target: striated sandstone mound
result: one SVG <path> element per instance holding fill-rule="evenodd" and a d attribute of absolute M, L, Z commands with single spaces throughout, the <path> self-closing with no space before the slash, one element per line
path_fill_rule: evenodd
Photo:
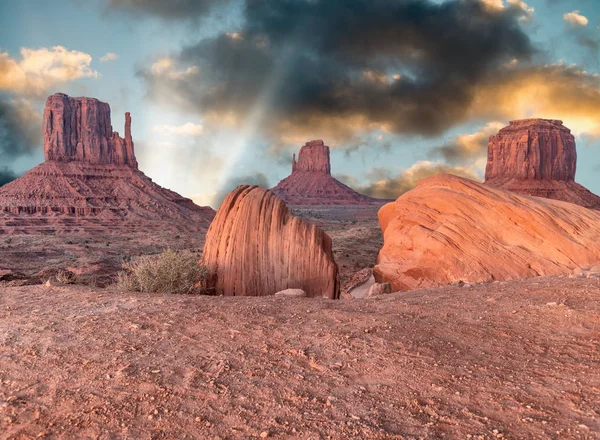
<path fill-rule="evenodd" d="M 600 198 L 575 182 L 577 154 L 575 140 L 569 129 L 560 120 L 534 119 L 510 121 L 510 125 L 500 130 L 497 135 L 490 137 L 488 149 L 488 159 L 485 180 L 487 184 L 522 194 L 566 201 L 590 208 L 600 209 Z"/>
<path fill-rule="evenodd" d="M 202 262 L 214 270 L 214 274 L 207 287 L 217 295 L 234 296 L 268 296 L 287 289 L 302 289 L 311 297 L 339 298 L 339 285 L 338 268 L 333 255 L 331 238 L 315 225 L 292 215 L 283 201 L 268 190 L 253 186 L 239 186 L 226 197 L 208 231 L 205 243 Z"/>
<path fill-rule="evenodd" d="M 351 188 L 331 176 L 330 157 L 330 149 L 321 139 L 309 142 L 301 148 L 297 162 L 295 153 L 293 159 L 292 174 L 270 190 L 290 205 L 367 205 L 381 203 L 381 201 L 358 193 Z"/>
<path fill-rule="evenodd" d="M 377 282 L 391 282 L 394 291 L 431 287 L 459 282 L 478 282 L 515 279 L 536 276 L 568 273 L 575 268 L 591 266 L 600 263 L 600 213 L 570 203 L 518 195 L 451 175 L 439 175 L 420 182 L 417 187 L 381 209 L 379 213 L 380 224 L 384 235 L 384 245 L 379 254 L 374 273 Z"/>
<path fill-rule="evenodd" d="M 62 93 L 48 97 L 44 114 L 44 150 L 46 162 L 34 168 L 18 179 L 0 188 L 0 233 L 40 233 L 121 230 L 128 231 L 155 229 L 197 231 L 206 230 L 214 216 L 212 208 L 196 206 L 192 201 L 156 184 L 138 169 L 131 134 L 131 116 L 126 114 L 124 139 L 112 131 L 109 105 L 91 98 L 71 98 Z"/>

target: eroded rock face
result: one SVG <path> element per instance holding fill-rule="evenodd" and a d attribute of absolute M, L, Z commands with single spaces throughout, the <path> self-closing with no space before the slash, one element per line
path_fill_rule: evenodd
<path fill-rule="evenodd" d="M 118 133 L 112 131 L 110 105 L 93 98 L 73 98 L 58 92 L 47 99 L 43 120 L 44 152 L 46 161 L 57 161 L 61 162 L 78 161 L 90 164 L 106 164 L 127 165 L 134 168 L 138 166 L 134 153 L 134 147 L 131 135 L 131 118 L 129 113 L 126 114 L 125 131 L 125 138 L 121 138 Z"/>
<path fill-rule="evenodd" d="M 309 297 L 339 298 L 339 284 L 338 267 L 334 260 L 331 238 L 315 225 L 292 215 L 283 201 L 270 191 L 254 186 L 239 186 L 226 197 L 208 231 L 205 243 L 202 262 L 214 270 L 214 275 L 207 285 L 216 295 L 235 296 L 268 296 L 287 289 L 303 289 Z"/>
<path fill-rule="evenodd" d="M 577 156 L 575 140 L 569 129 L 560 120 L 534 119 L 510 121 L 510 125 L 500 130 L 497 135 L 490 137 L 488 149 L 488 160 L 486 168 L 486 184 L 523 194 L 566 201 L 595 209 L 600 209 L 600 198 L 575 182 Z"/>
<path fill-rule="evenodd" d="M 417 187 L 381 209 L 379 217 L 384 236 L 384 245 L 379 254 L 374 273 L 377 282 L 391 282 L 394 291 L 438 286 L 460 282 L 481 282 L 570 273 L 575 267 L 590 267 L 600 262 L 600 213 L 574 204 L 534 197 L 523 196 L 451 175 L 439 175 L 420 182 Z"/>
<path fill-rule="evenodd" d="M 297 162 L 295 153 L 293 157 L 292 173 L 302 171 L 320 173 L 328 175 L 331 175 L 330 158 L 330 150 L 328 146 L 326 146 L 322 140 L 314 140 L 306 143 L 300 150 Z"/>
<path fill-rule="evenodd" d="M 575 177 L 577 156 L 574 135 L 558 120 L 534 119 L 510 121 L 510 125 L 500 130 L 497 135 L 490 137 L 488 148 L 488 160 L 486 168 L 486 182 L 509 179 L 574 181 Z"/>
<path fill-rule="evenodd" d="M 315 140 L 306 143 L 301 149 L 297 161 L 294 153 L 292 165 L 292 174 L 271 190 L 289 205 L 370 205 L 382 202 L 378 200 L 358 193 L 351 188 L 331 176 L 330 150 L 322 140 Z"/>

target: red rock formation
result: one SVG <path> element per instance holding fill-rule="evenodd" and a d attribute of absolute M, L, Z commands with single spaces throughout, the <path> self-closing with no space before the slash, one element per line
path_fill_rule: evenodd
<path fill-rule="evenodd" d="M 271 190 L 290 205 L 370 205 L 383 202 L 360 194 L 331 176 L 330 157 L 329 147 L 324 145 L 323 140 L 315 140 L 309 142 L 301 148 L 297 161 L 294 153 L 292 167 L 292 174 Z"/>
<path fill-rule="evenodd" d="M 118 133 L 112 131 L 110 112 L 110 106 L 93 98 L 73 98 L 58 92 L 47 99 L 43 120 L 44 150 L 46 160 L 63 162 L 72 161 L 80 161 L 90 164 L 107 164 L 128 165 L 137 169 L 138 165 L 133 150 L 133 143 L 131 139 L 131 117 L 126 113 L 125 139 L 121 138 Z"/>
<path fill-rule="evenodd" d="M 569 129 L 564 126 L 561 121 L 541 119 L 524 119 L 526 120 L 511 121 L 509 126 L 502 129 L 497 135 L 490 137 L 488 149 L 488 160 L 486 170 L 486 183 L 493 186 L 528 195 L 567 201 L 590 208 L 600 209 L 600 198 L 575 182 L 577 154 L 575 140 Z"/>
<path fill-rule="evenodd" d="M 300 150 L 297 163 L 295 153 L 293 156 L 293 160 L 292 173 L 301 171 L 318 173 L 330 175 L 330 151 L 328 146 L 325 146 L 323 140 L 314 140 L 306 143 Z"/>
<path fill-rule="evenodd" d="M 131 133 L 131 118 L 128 112 L 125 116 L 125 139 L 112 132 L 109 105 L 91 98 L 71 98 L 63 94 L 55 94 L 48 98 L 44 116 L 45 157 L 47 161 L 31 170 L 20 178 L 0 188 L 0 233 L 29 233 L 74 232 L 89 230 L 103 231 L 116 229 L 145 231 L 150 229 L 206 231 L 215 213 L 211 208 L 197 206 L 190 200 L 172 191 L 162 188 L 138 170 Z"/>
<path fill-rule="evenodd" d="M 268 190 L 253 186 L 239 186 L 226 197 L 208 231 L 205 243 L 202 262 L 214 270 L 214 277 L 207 285 L 216 295 L 235 296 L 268 296 L 287 289 L 302 289 L 311 297 L 340 298 L 338 268 L 334 260 L 331 238 L 315 225 L 292 215 L 283 201 Z"/>
<path fill-rule="evenodd" d="M 379 254 L 374 273 L 377 282 L 391 282 L 394 291 L 430 287 L 460 282 L 479 282 L 568 273 L 577 267 L 590 267 L 600 262 L 600 213 L 574 204 L 534 197 L 523 196 L 451 175 L 439 175 L 420 182 L 417 187 L 381 209 L 379 217 L 384 237 L 384 245 Z"/>

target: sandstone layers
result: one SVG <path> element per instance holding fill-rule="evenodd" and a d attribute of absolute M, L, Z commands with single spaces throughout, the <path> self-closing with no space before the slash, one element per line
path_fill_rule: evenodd
<path fill-rule="evenodd" d="M 131 133 L 131 118 L 128 112 L 125 119 L 125 139 L 112 131 L 109 105 L 95 99 L 85 98 L 71 98 L 63 94 L 55 94 L 48 98 L 44 114 L 44 153 L 46 162 L 34 168 L 18 179 L 0 188 L 0 233 L 37 233 L 118 230 L 146 230 L 156 228 L 171 230 L 206 230 L 215 213 L 211 208 L 197 206 L 192 201 L 156 184 L 138 169 Z"/>
<path fill-rule="evenodd" d="M 61 93 L 50 96 L 47 100 L 43 118 L 44 152 L 46 161 L 77 161 L 86 163 L 90 165 L 104 164 L 128 165 L 134 168 L 138 167 L 134 152 L 134 146 L 131 135 L 131 118 L 129 113 L 125 113 L 125 138 L 121 138 L 118 133 L 112 131 L 110 105 L 96 99 L 83 97 L 73 98 Z"/>
<path fill-rule="evenodd" d="M 488 149 L 488 159 L 485 180 L 487 184 L 522 194 L 566 201 L 590 208 L 600 209 L 600 198 L 575 182 L 577 154 L 575 140 L 569 129 L 560 120 L 536 119 L 510 121 L 510 125 L 500 130 L 497 135 L 490 137 Z"/>
<path fill-rule="evenodd" d="M 600 263 L 600 212 L 564 202 L 520 195 L 451 175 L 439 175 L 420 182 L 417 187 L 380 209 L 379 217 L 384 237 L 384 245 L 379 254 L 374 273 L 377 282 L 391 282 L 394 291 L 430 287 L 459 282 L 482 282 L 567 273 L 578 267 L 588 267 Z M 571 168 L 559 166 L 548 171 L 555 172 L 571 172 Z"/>
<path fill-rule="evenodd" d="M 334 260 L 331 238 L 315 225 L 292 215 L 283 201 L 270 191 L 254 186 L 239 186 L 226 197 L 208 231 L 205 243 L 202 262 L 213 270 L 213 276 L 207 286 L 215 295 L 236 296 L 267 296 L 288 289 L 302 289 L 310 297 L 339 298 L 340 289 L 337 265 Z"/>
<path fill-rule="evenodd" d="M 321 140 L 315 140 L 309 142 L 301 148 L 297 160 L 294 153 L 291 175 L 279 183 L 279 184 L 271 190 L 289 205 L 370 205 L 382 202 L 381 201 L 358 193 L 351 188 L 331 176 L 330 155 L 329 147 Z"/>

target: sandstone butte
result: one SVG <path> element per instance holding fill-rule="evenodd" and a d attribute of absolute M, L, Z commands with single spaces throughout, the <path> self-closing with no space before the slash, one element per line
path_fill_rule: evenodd
<path fill-rule="evenodd" d="M 575 181 L 577 155 L 575 140 L 569 129 L 560 120 L 536 119 L 510 121 L 510 125 L 500 130 L 498 134 L 490 137 L 488 148 L 488 160 L 486 169 L 485 182 L 490 185 L 522 194 L 566 201 L 594 209 L 600 209 L 600 198 Z"/>
<path fill-rule="evenodd" d="M 0 233 L 33 233 L 95 231 L 113 230 L 142 231 L 154 228 L 174 230 L 206 231 L 214 215 L 212 208 L 196 206 L 192 201 L 156 184 L 138 169 L 131 132 L 131 115 L 125 114 L 125 139 L 112 130 L 110 110 L 109 105 L 92 98 L 72 98 L 60 93 L 50 96 L 47 100 L 43 120 L 44 148 L 45 162 L 0 188 Z"/>
<path fill-rule="evenodd" d="M 460 282 L 483 282 L 568 273 L 577 267 L 584 268 L 598 264 L 600 260 L 600 212 L 566 202 L 519 195 L 459 177 L 443 174 L 423 180 L 413 189 L 380 209 L 379 218 L 384 237 L 384 245 L 380 251 L 374 273 L 377 282 L 391 282 L 394 291 L 433 287 Z"/>
<path fill-rule="evenodd" d="M 336 179 L 331 175 L 330 150 L 322 140 L 314 140 L 306 143 L 300 150 L 297 161 L 294 153 L 292 167 L 292 174 L 283 180 L 271 190 L 289 205 L 371 205 L 383 202 L 382 201 L 360 194 Z"/>
<path fill-rule="evenodd" d="M 315 225 L 292 215 L 284 202 L 271 192 L 258 186 L 238 186 L 226 197 L 208 231 L 204 248 L 202 262 L 213 270 L 213 275 L 206 285 L 213 294 L 228 296 L 268 296 L 287 289 L 303 289 L 309 297 L 339 298 L 340 290 L 338 267 L 334 260 L 331 238 Z"/>

